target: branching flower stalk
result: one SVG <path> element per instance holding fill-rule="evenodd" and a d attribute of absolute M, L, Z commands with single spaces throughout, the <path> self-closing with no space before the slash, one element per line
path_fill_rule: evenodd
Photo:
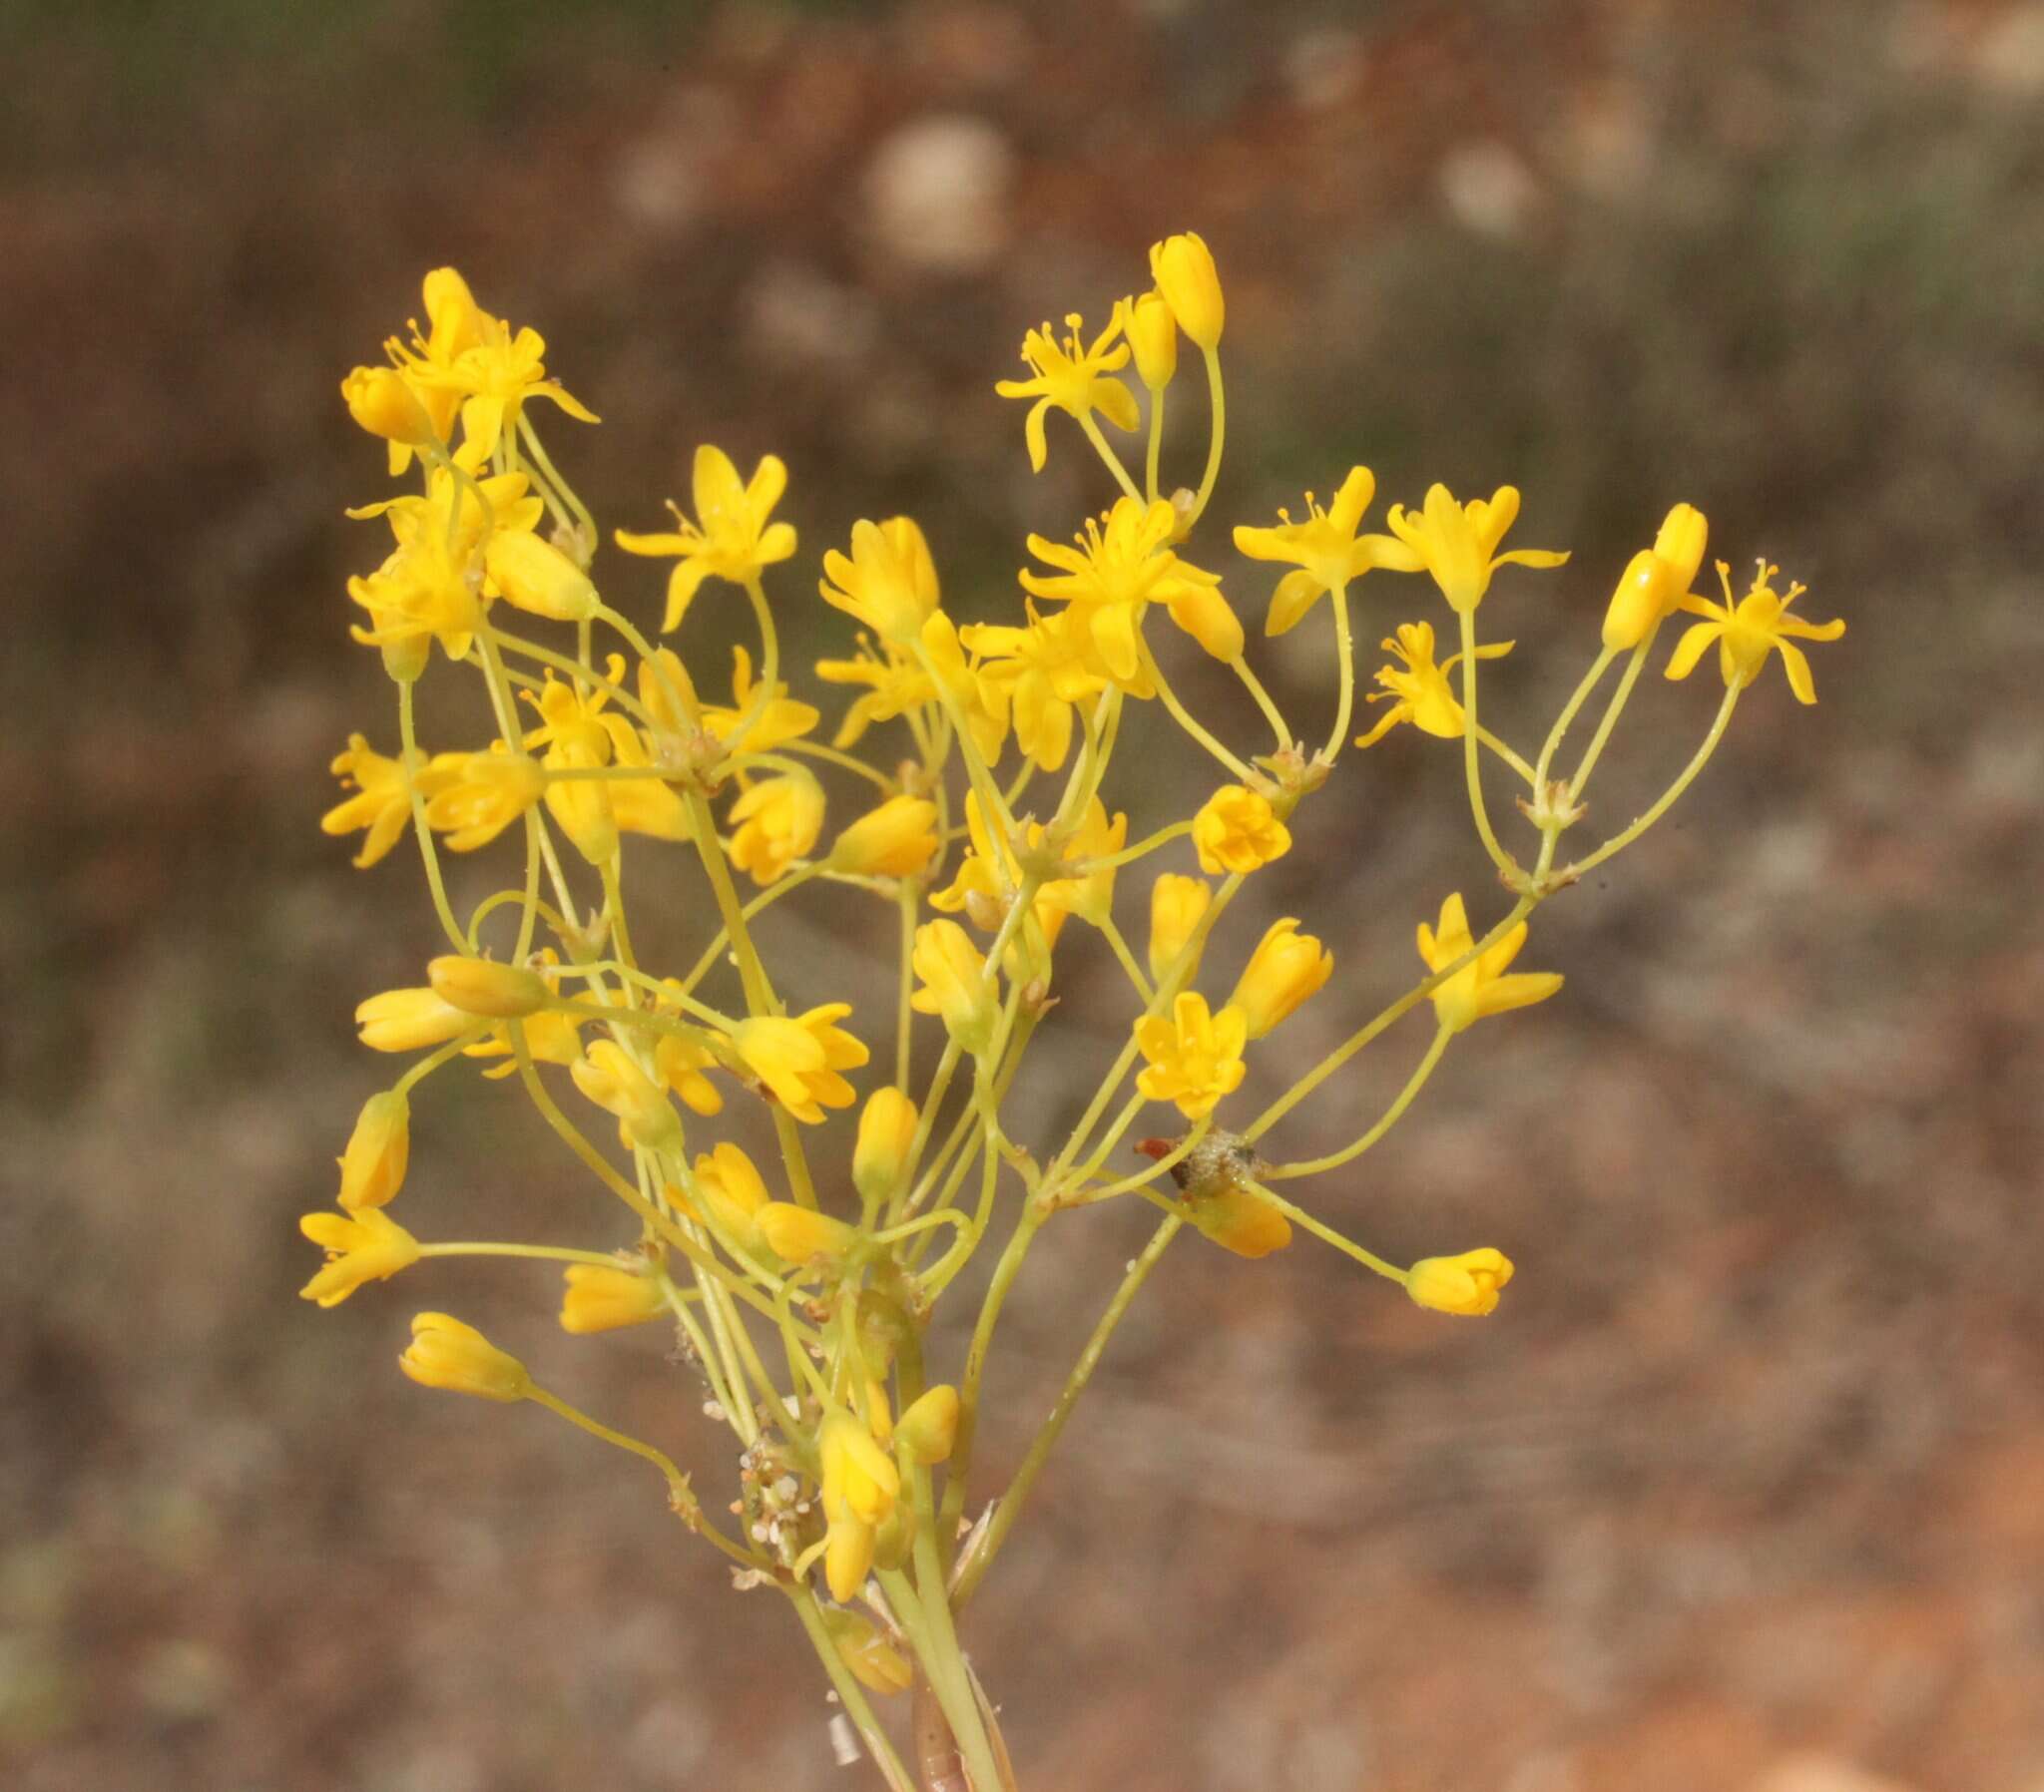
<path fill-rule="evenodd" d="M 545 369 L 543 338 L 486 312 L 452 268 L 425 276 L 426 317 L 341 384 L 350 413 L 417 488 L 350 513 L 388 529 L 389 548 L 347 591 L 395 688 L 394 756 L 350 736 L 326 832 L 359 835 L 364 869 L 413 841 L 445 947 L 412 986 L 369 995 L 356 1012 L 365 1046 L 412 1062 L 363 1108 L 341 1156 L 337 1206 L 300 1221 L 326 1259 L 302 1292 L 323 1307 L 434 1259 L 469 1255 L 562 1276 L 560 1327 L 576 1339 L 644 1324 L 672 1329 L 735 1456 L 734 1484 L 713 1513 L 665 1451 L 574 1408 L 458 1318 L 421 1312 L 399 1365 L 420 1384 L 545 1410 L 658 1472 L 657 1494 L 752 1586 L 786 1596 L 860 1745 L 892 1792 L 1017 1792 L 1008 1746 L 960 1638 L 958 1618 L 998 1558 L 1123 1316 L 1182 1230 L 1254 1260 L 1308 1232 L 1440 1313 L 1490 1313 L 1514 1266 L 1492 1246 L 1394 1265 L 1279 1188 L 1345 1169 L 1413 1110 L 1455 1041 L 1477 1023 L 1551 998 L 1561 977 L 1512 970 L 1542 904 L 1650 830 L 1703 769 L 1772 653 L 1800 702 L 1815 696 L 1799 641 L 1835 639 L 1844 625 L 1803 623 L 1768 562 L 1743 598 L 1692 593 L 1708 535 L 1701 513 L 1679 504 L 1619 579 L 1592 663 L 1531 757 L 1477 718 L 1505 643 L 1478 627 L 1500 567 L 1558 568 L 1565 554 L 1501 547 L 1520 506 L 1513 487 L 1464 503 L 1439 485 L 1364 533 L 1375 478 L 1353 466 L 1325 506 L 1233 532 L 1242 554 L 1281 564 L 1265 631 L 1301 626 L 1323 598 L 1335 662 L 1324 715 L 1289 717 L 1249 664 L 1245 632 L 1195 539 L 1223 462 L 1222 283 L 1204 241 L 1180 234 L 1152 250 L 1152 289 L 1120 301 L 1090 340 L 1077 315 L 1025 338 L 1026 446 L 1040 470 L 1060 412 L 1113 478 L 1112 505 L 1065 543 L 1032 536 L 1013 622 L 956 626 L 924 531 L 908 517 L 862 522 L 823 560 L 818 591 L 857 631 L 817 677 L 858 689 L 827 742 L 819 707 L 788 692 L 768 576 L 797 553 L 777 457 L 749 474 L 705 445 L 674 529 L 611 535 L 626 556 L 671 562 L 663 600 L 625 596 L 631 561 L 595 583 L 602 531 L 541 438 L 536 406 L 597 422 Z M 1278 1029 L 1309 999 L 1350 1001 L 1361 987 L 1293 917 L 1270 926 L 1224 1001 L 1199 987 L 1205 956 L 1251 877 L 1287 852 L 1348 740 L 1358 686 L 1353 626 L 1388 582 L 1427 575 L 1452 614 L 1455 654 L 1437 664 L 1432 622 L 1397 623 L 1365 701 L 1384 705 L 1359 748 L 1398 729 L 1458 743 L 1471 824 L 1511 898 L 1479 923 L 1455 892 L 1415 931 L 1421 974 L 1238 1130 L 1218 1118 Z M 408 1171 L 412 1094 L 465 1066 L 522 1091 L 593 1187 L 574 1242 L 417 1237 L 390 1214 Z M 991 1359 L 1041 1231 L 1131 1195 L 1161 1212 L 1004 1487 L 980 1471 Z M 1684 678 L 1715 642 L 1726 694 L 1710 729 L 1654 804 L 1573 862 L 1560 853 L 1667 619 L 1695 615 L 1665 671 Z M 1019 1137 L 1010 1101 L 1074 963 L 1129 988 L 1126 1041 L 1064 1138 Z M 893 911 L 892 1040 L 774 953 L 769 905 L 871 900 Z M 1290 1161 L 1271 1153 L 1278 1124 L 1416 1008 L 1433 1014 L 1396 1099 L 1349 1143 Z M 1127 705 L 1156 702 L 1224 778 L 1192 815 L 1148 816 L 1133 845 L 1112 774 Z M 1162 497 L 1166 406 L 1182 335 L 1201 351 L 1211 419 L 1196 492 Z M 983 1251 L 994 1258 L 952 1380 L 925 1374 L 930 1317 Z M 458 674 L 481 679 L 493 728 L 466 747 L 423 747 L 420 706 Z M 758 636 L 724 674 L 689 653 L 686 622 L 703 594 L 731 592 Z M 702 914 L 701 940 L 676 972 L 642 963 L 628 898 Z M 1232 719 L 1196 717 L 1166 670 L 1192 652 L 1230 667 L 1245 704 Z M 501 849 L 509 878 L 463 917 L 451 903 L 441 856 Z M 1517 785 L 1531 850 L 1506 845 L 1485 788 L 1500 765 Z M 1141 484 L 1101 428 L 1135 431 L 1143 414 L 1121 371 L 1132 360 L 1150 408 Z M 776 1150 L 762 1164 L 729 1135 L 746 1103 L 765 1107 Z M 1618 667 L 1586 749 L 1564 772 L 1564 746 Z M 1158 1106 L 1177 1110 L 1175 1137 L 1129 1138 Z M 1115 904 L 1142 865 L 1148 926 Z"/>

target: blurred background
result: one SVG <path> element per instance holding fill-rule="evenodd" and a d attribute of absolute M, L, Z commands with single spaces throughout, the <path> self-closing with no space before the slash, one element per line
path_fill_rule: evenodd
<path fill-rule="evenodd" d="M 579 1401 L 674 1448 L 719 1500 L 731 1469 L 659 1337 L 561 1338 L 554 1278 L 429 1265 L 323 1315 L 295 1298 L 353 1110 L 390 1072 L 353 1041 L 353 1002 L 415 976 L 435 931 L 408 855 L 361 874 L 316 826 L 348 730 L 393 747 L 387 682 L 346 634 L 345 579 L 384 551 L 341 507 L 383 495 L 380 451 L 347 423 L 335 384 L 419 307 L 419 275 L 451 260 L 606 423 L 546 425 L 551 450 L 607 524 L 655 528 L 699 441 L 787 458 L 802 554 L 774 585 L 806 656 L 846 641 L 807 585 L 855 516 L 916 513 L 961 615 L 1012 615 L 1023 531 L 1065 535 L 1109 494 L 1070 430 L 1032 479 L 1003 377 L 1026 325 L 1137 288 L 1153 237 L 1201 229 L 1228 283 L 1231 449 L 1214 516 L 1256 522 L 1367 461 L 1386 501 L 1520 484 L 1519 542 L 1576 550 L 1565 573 L 1502 576 L 1483 616 L 1521 644 L 1494 680 L 1508 733 L 1535 737 L 1589 656 L 1612 579 L 1677 498 L 1709 512 L 1714 554 L 1778 559 L 1850 634 L 1813 655 L 1821 706 L 1800 711 L 1772 668 L 1698 791 L 1638 848 L 1542 912 L 1524 965 L 1569 973 L 1563 999 L 1467 1038 L 1397 1134 L 1306 1197 L 1393 1258 L 1496 1242 L 1521 1273 L 1486 1323 L 1427 1316 L 1310 1242 L 1251 1264 L 1187 1238 L 1134 1310 L 966 1633 L 1031 1786 L 1183 1792 L 2041 1792 L 2044 1769 L 2044 1258 L 2039 1235 L 2044 728 L 2038 454 L 2044 435 L 2044 7 L 2033 0 L 1484 0 L 1472 5 L 1196 0 L 555 4 L 0 6 L 0 535 L 7 543 L 0 890 L 0 1776 L 19 1789 L 433 1792 L 862 1785 L 830 1761 L 821 1684 L 776 1599 L 737 1593 L 640 1475 L 541 1415 L 427 1396 L 391 1367 L 415 1305 L 471 1315 Z M 1267 1094 L 1417 976 L 1410 928 L 1458 885 L 1482 914 L 1496 898 L 1441 746 L 1404 730 L 1344 764 L 1208 978 L 1218 985 L 1272 913 L 1296 913 L 1337 952 L 1336 981 L 1273 1042 Z M 612 1221 L 504 1091 L 445 1075 L 420 1096 L 405 1219 L 426 1234 L 591 1239 Z M 983 1463 L 1010 1466 L 1149 1221 L 1117 1204 L 1053 1226 L 1003 1327 Z M 1125 1026 L 1106 957 L 1075 928 L 1059 1025 L 1019 1130 L 1054 1140 Z M 1688 753 L 1716 702 L 1711 663 L 1691 684 L 1644 683 L 1587 825 L 1634 814 Z M 1336 1143 L 1402 1080 L 1416 1046 L 1395 1035 L 1284 1132 L 1298 1152 Z M 777 908 L 776 951 L 835 997 L 863 915 L 823 902 Z M 1308 731 L 1330 704 L 1324 612 L 1259 662 Z M 1123 760 L 1137 824 L 1182 812 L 1209 774 L 1179 747 Z M 1238 744 L 1257 718 L 1183 654 L 1188 696 Z M 1432 601 L 1381 576 L 1360 593 L 1366 640 Z M 606 591 L 650 617 L 664 572 L 604 554 Z M 1202 541 L 1253 626 L 1276 577 Z M 689 651 L 720 665 L 731 608 L 705 599 Z M 674 876 L 673 938 L 700 937 L 694 885 Z"/>

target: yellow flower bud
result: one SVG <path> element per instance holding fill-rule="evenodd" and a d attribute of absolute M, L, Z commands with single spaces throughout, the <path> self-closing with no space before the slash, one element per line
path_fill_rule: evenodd
<path fill-rule="evenodd" d="M 1152 978 L 1161 982 L 1192 937 L 1211 905 L 1212 888 L 1199 878 L 1167 872 L 1156 879 L 1152 893 L 1148 965 Z M 1201 952 L 1196 952 L 1181 981 L 1189 983 L 1197 974 Z"/>
<path fill-rule="evenodd" d="M 1188 1202 L 1188 1217 L 1207 1238 L 1236 1254 L 1255 1260 L 1288 1245 L 1293 1233 L 1287 1217 L 1268 1201 L 1239 1186 L 1230 1186 Z"/>
<path fill-rule="evenodd" d="M 517 1402 L 528 1397 L 532 1385 L 528 1372 L 519 1361 L 493 1346 L 477 1330 L 443 1313 L 421 1312 L 412 1319 L 412 1343 L 399 1358 L 399 1366 L 408 1377 L 419 1384 L 505 1403 Z"/>
<path fill-rule="evenodd" d="M 832 1597 L 842 1604 L 857 1597 L 871 1568 L 874 1555 L 875 1531 L 872 1525 L 845 1511 L 829 1520 L 824 1560 L 826 1581 Z"/>
<path fill-rule="evenodd" d="M 748 1154 L 737 1143 L 722 1141 L 711 1151 L 695 1158 L 696 1188 L 709 1223 L 741 1248 L 756 1254 L 767 1247 L 757 1217 L 770 1200 L 763 1175 Z"/>
<path fill-rule="evenodd" d="M 578 622 L 589 618 L 599 606 L 598 592 L 584 571 L 553 545 L 528 532 L 499 530 L 491 535 L 484 550 L 485 570 L 496 591 L 515 608 L 556 621 Z"/>
<path fill-rule="evenodd" d="M 824 1612 L 824 1623 L 838 1654 L 854 1677 L 869 1688 L 884 1695 L 906 1691 L 913 1681 L 914 1671 L 909 1661 L 882 1636 L 870 1620 L 853 1611 L 834 1607 Z"/>
<path fill-rule="evenodd" d="M 954 1386 L 946 1384 L 930 1388 L 903 1412 L 896 1426 L 896 1435 L 918 1462 L 928 1466 L 944 1462 L 950 1457 L 955 1441 L 960 1408 L 959 1396 Z"/>
<path fill-rule="evenodd" d="M 915 1103 L 896 1087 L 888 1086 L 875 1091 L 866 1102 L 861 1113 L 852 1161 L 852 1180 L 862 1199 L 877 1206 L 888 1199 L 899 1189 L 918 1124 L 918 1112 Z"/>
<path fill-rule="evenodd" d="M 879 1525 L 893 1510 L 900 1491 L 899 1472 L 892 1457 L 881 1448 L 861 1421 L 841 1410 L 824 1420 L 819 1439 L 822 1489 L 826 1511 L 834 1508 L 846 1511 L 870 1525 Z"/>
<path fill-rule="evenodd" d="M 626 1142 L 652 1149 L 681 1143 L 682 1123 L 663 1090 L 645 1073 L 627 1051 L 614 1040 L 601 1040 L 590 1046 L 586 1054 L 570 1066 L 570 1076 L 586 1099 L 618 1117 Z"/>
<path fill-rule="evenodd" d="M 383 992 L 362 1002 L 354 1012 L 361 1043 L 375 1051 L 398 1052 L 430 1048 L 457 1037 L 477 1025 L 474 1017 L 451 1006 L 432 988 L 409 988 Z"/>
<path fill-rule="evenodd" d="M 1668 567 L 1652 550 L 1641 550 L 1629 562 L 1614 591 L 1602 628 L 1602 644 L 1614 653 L 1637 647 L 1668 613 L 1674 598 L 1680 595 L 1680 587 L 1671 590 Z"/>
<path fill-rule="evenodd" d="M 1690 504 L 1680 503 L 1671 508 L 1659 529 L 1653 551 L 1666 567 L 1674 596 L 1670 602 L 1687 593 L 1697 576 L 1704 559 L 1708 540 L 1708 524 L 1704 514 Z"/>
<path fill-rule="evenodd" d="M 433 991 L 450 1006 L 468 1015 L 497 1019 L 525 1018 L 547 1007 L 554 995 L 540 975 L 523 968 L 479 958 L 448 955 L 431 960 L 427 968 Z"/>
<path fill-rule="evenodd" d="M 1150 260 L 1154 281 L 1182 330 L 1203 349 L 1214 349 L 1222 337 L 1226 307 L 1213 255 L 1202 238 L 1194 232 L 1176 234 L 1151 247 Z"/>
<path fill-rule="evenodd" d="M 1247 873 L 1283 855 L 1291 844 L 1290 834 L 1266 797 L 1241 785 L 1231 784 L 1217 790 L 1195 817 L 1193 837 L 1201 869 L 1210 874 L 1225 872 Z"/>
<path fill-rule="evenodd" d="M 762 1206 L 755 1215 L 759 1229 L 771 1250 L 786 1261 L 798 1264 L 839 1262 L 854 1246 L 860 1236 L 854 1227 L 818 1211 L 787 1202 L 770 1201 Z"/>
<path fill-rule="evenodd" d="M 921 983 L 911 1002 L 918 1012 L 941 1016 L 948 1032 L 962 1049 L 979 1057 L 990 1048 L 1000 1009 L 987 977 L 985 962 L 961 927 L 945 919 L 924 924 L 916 930 L 910 962 Z"/>
<path fill-rule="evenodd" d="M 352 1211 L 383 1207 L 400 1190 L 408 1163 L 408 1102 L 405 1096 L 392 1090 L 373 1095 L 364 1103 L 339 1163 L 341 1174 L 339 1205 Z"/>
<path fill-rule="evenodd" d="M 1514 1265 L 1496 1248 L 1484 1247 L 1449 1257 L 1429 1257 L 1414 1264 L 1408 1273 L 1407 1292 L 1415 1303 L 1437 1311 L 1466 1316 L 1486 1315 L 1496 1309 L 1501 1288 L 1511 1279 Z"/>
<path fill-rule="evenodd" d="M 1163 294 L 1154 289 L 1133 300 L 1128 306 L 1126 335 L 1133 347 L 1136 365 L 1142 383 L 1154 394 L 1170 384 L 1176 372 L 1178 324 Z"/>
<path fill-rule="evenodd" d="M 1232 1003 L 1247 1015 L 1250 1039 L 1262 1039 L 1326 983 L 1333 967 L 1332 957 L 1315 937 L 1297 934 L 1297 919 L 1285 918 L 1274 923 L 1262 938 L 1231 998 Z"/>
<path fill-rule="evenodd" d="M 566 1286 L 559 1324 L 570 1334 L 584 1335 L 632 1326 L 660 1317 L 667 1309 L 658 1279 L 649 1269 L 577 1263 L 565 1268 Z"/>
<path fill-rule="evenodd" d="M 366 431 L 384 439 L 416 447 L 437 439 L 431 419 L 410 383 L 394 368 L 357 366 L 341 381 L 340 391 L 354 421 Z"/>
<path fill-rule="evenodd" d="M 1177 583 L 1167 599 L 1168 614 L 1178 627 L 1194 638 L 1212 657 L 1231 664 L 1243 656 L 1245 637 L 1242 625 L 1216 584 L 1190 580 Z"/>
<path fill-rule="evenodd" d="M 337 1304 L 368 1281 L 388 1278 L 417 1261 L 421 1250 L 411 1234 L 379 1210 L 370 1208 L 353 1213 L 311 1213 L 300 1218 L 301 1234 L 325 1250 L 328 1261 L 300 1291 L 300 1296 L 327 1308 Z"/>
<path fill-rule="evenodd" d="M 936 805 L 930 800 L 900 794 L 887 800 L 842 830 L 832 848 L 829 861 L 837 870 L 860 875 L 910 877 L 922 874 L 940 849 L 935 830 Z"/>
<path fill-rule="evenodd" d="M 770 777 L 755 784 L 741 795 L 730 812 L 732 821 L 739 824 L 730 845 L 731 860 L 764 885 L 776 881 L 786 870 L 791 861 L 806 854 L 820 832 L 824 811 L 824 795 L 816 780 L 804 773 Z"/>

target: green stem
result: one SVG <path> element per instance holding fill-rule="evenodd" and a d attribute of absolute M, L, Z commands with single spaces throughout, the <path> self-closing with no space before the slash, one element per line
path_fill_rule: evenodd
<path fill-rule="evenodd" d="M 1266 1170 L 1264 1174 L 1266 1180 L 1289 1179 L 1317 1173 L 1343 1165 L 1372 1147 L 1399 1120 L 1436 1068 L 1452 1036 L 1449 1028 L 1441 1027 L 1437 1031 L 1424 1056 L 1403 1089 L 1375 1123 L 1348 1146 L 1321 1157 L 1284 1164 Z"/>

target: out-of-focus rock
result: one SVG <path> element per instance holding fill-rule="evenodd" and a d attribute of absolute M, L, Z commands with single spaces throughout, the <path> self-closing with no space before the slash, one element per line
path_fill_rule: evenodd
<path fill-rule="evenodd" d="M 1295 104 L 1305 111 L 1327 111 L 1350 100 L 1358 91 L 1367 64 L 1358 32 L 1338 27 L 1320 27 L 1300 33 L 1286 48 L 1281 65 L 1285 83 Z"/>
<path fill-rule="evenodd" d="M 984 268 L 1000 253 L 1010 235 L 1009 197 L 1014 175 L 1014 154 L 1004 135 L 988 121 L 965 115 L 933 115 L 904 124 L 879 145 L 868 167 L 864 187 L 870 231 L 879 245 L 902 263 L 930 272 L 963 273 Z"/>
<path fill-rule="evenodd" d="M 1538 182 L 1513 148 L 1497 140 L 1476 140 L 1455 146 L 1443 157 L 1438 177 L 1443 200 L 1458 223 L 1477 234 L 1504 240 L 1520 235 L 1541 196 Z"/>
<path fill-rule="evenodd" d="M 831 281 L 807 263 L 778 260 L 767 263 L 747 290 L 743 306 L 743 330 L 748 350 L 763 361 L 819 368 L 848 367 L 861 361 L 874 348 L 879 323 L 871 297 Z"/>
<path fill-rule="evenodd" d="M 1914 1788 L 1883 1776 L 1872 1774 L 1839 1757 L 1806 1752 L 1784 1758 L 1761 1775 L 1750 1792 L 1914 1792 Z"/>
<path fill-rule="evenodd" d="M 644 132 L 625 146 L 618 159 L 612 182 L 617 207 L 633 224 L 670 233 L 682 233 L 708 210 L 713 189 L 711 165 L 724 151 L 736 126 L 736 106 L 731 96 L 720 89 L 701 84 L 678 92 Z"/>

